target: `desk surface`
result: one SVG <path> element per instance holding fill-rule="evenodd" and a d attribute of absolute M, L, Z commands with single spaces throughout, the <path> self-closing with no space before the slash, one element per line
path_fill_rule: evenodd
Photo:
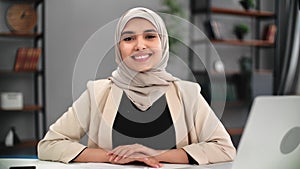
<path fill-rule="evenodd" d="M 140 168 L 145 169 L 149 168 L 144 166 L 124 165 L 117 165 L 105 163 L 73 163 L 67 164 L 56 162 L 41 161 L 37 159 L 30 159 L 10 158 L 0 158 L 0 168 L 3 169 L 9 169 L 9 167 L 14 166 L 36 166 L 36 169 L 54 169 L 52 168 L 59 169 L 93 169 L 97 168 L 106 169 L 133 169 Z M 232 163 L 218 163 L 220 164 L 203 165 L 197 166 L 199 165 L 194 165 L 174 164 L 164 164 L 163 168 L 186 169 L 230 169 L 232 165 Z"/>

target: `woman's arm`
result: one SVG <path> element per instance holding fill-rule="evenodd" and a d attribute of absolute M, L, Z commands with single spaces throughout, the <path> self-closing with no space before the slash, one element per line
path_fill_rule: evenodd
<path fill-rule="evenodd" d="M 183 164 L 188 164 L 189 162 L 187 153 L 182 149 L 170 149 L 172 150 L 168 150 L 161 153 L 154 157 L 160 162 L 174 163 Z"/>
<path fill-rule="evenodd" d="M 109 156 L 108 156 L 106 151 L 100 148 L 86 148 L 72 161 L 77 162 L 109 162 Z"/>
<path fill-rule="evenodd" d="M 80 97 L 77 101 L 73 103 L 73 106 L 69 108 L 67 112 L 66 112 L 53 124 L 50 127 L 44 138 L 39 142 L 38 147 L 38 158 L 42 160 L 59 161 L 66 163 L 70 162 L 73 159 L 87 147 L 79 143 L 80 139 L 85 135 L 85 132 L 89 123 L 89 108 L 90 104 L 88 92 L 86 90 Z M 78 113 L 82 113 L 79 117 Z"/>

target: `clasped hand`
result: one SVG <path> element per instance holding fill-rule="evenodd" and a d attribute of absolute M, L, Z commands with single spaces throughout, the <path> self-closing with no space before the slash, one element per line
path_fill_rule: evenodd
<path fill-rule="evenodd" d="M 133 145 L 129 145 L 119 146 L 108 152 L 107 154 L 109 157 L 109 162 L 113 163 L 114 164 L 124 164 L 136 161 L 145 163 L 145 164 L 150 166 L 156 168 L 162 167 L 162 164 L 160 164 L 158 159 L 156 158 L 155 157 L 164 151 L 162 150 L 155 150 L 145 146 L 138 144 L 131 144 Z"/>

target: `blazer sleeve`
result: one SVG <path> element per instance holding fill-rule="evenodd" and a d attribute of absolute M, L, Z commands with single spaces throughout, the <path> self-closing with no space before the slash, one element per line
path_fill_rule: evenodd
<path fill-rule="evenodd" d="M 55 123 L 50 126 L 49 130 L 46 134 L 44 138 L 38 143 L 38 158 L 42 160 L 58 161 L 62 162 L 67 163 L 74 159 L 78 155 L 87 147 L 79 143 L 80 139 L 84 136 L 89 122 L 90 103 L 89 94 L 86 90 L 73 104 Z"/>
<path fill-rule="evenodd" d="M 190 156 L 196 160 L 198 164 L 207 164 L 212 163 L 232 161 L 236 154 L 236 150 L 232 143 L 231 139 L 229 135 L 223 125 L 207 103 L 203 97 L 200 93 L 200 87 L 198 84 L 194 84 L 194 86 L 187 87 L 182 96 L 183 98 L 185 108 L 186 106 L 187 119 L 192 126 L 189 135 L 190 140 L 191 144 L 183 147 L 183 148 Z"/>

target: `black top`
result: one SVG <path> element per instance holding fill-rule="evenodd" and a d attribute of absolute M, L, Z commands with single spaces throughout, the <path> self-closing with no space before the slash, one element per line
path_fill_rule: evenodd
<path fill-rule="evenodd" d="M 165 96 L 160 97 L 148 110 L 144 111 L 139 110 L 128 98 L 125 94 L 122 97 L 118 111 L 113 126 L 112 138 L 113 142 L 113 147 L 116 147 L 120 145 L 133 144 L 138 143 L 154 149 L 160 149 L 162 150 L 176 148 L 176 140 L 175 131 L 169 109 L 166 100 Z"/>

